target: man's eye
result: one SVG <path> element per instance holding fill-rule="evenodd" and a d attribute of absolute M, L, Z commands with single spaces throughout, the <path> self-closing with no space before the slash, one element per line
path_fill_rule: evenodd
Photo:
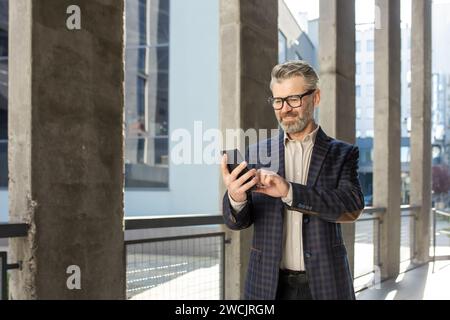
<path fill-rule="evenodd" d="M 282 99 L 274 99 L 273 102 L 275 104 L 281 104 L 282 103 Z"/>
<path fill-rule="evenodd" d="M 300 100 L 300 98 L 298 97 L 291 97 L 287 99 L 289 103 L 298 103 Z"/>

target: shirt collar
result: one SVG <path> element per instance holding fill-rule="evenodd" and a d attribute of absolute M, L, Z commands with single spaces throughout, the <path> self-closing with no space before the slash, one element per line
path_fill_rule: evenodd
<path fill-rule="evenodd" d="M 316 143 L 315 142 L 316 137 L 320 127 L 320 125 L 317 125 L 315 129 L 310 133 L 304 137 L 302 142 L 307 142 L 311 141 L 312 144 Z M 289 141 L 299 141 L 297 140 L 291 139 L 285 131 L 284 133 L 284 139 L 283 139 L 285 147 Z"/>

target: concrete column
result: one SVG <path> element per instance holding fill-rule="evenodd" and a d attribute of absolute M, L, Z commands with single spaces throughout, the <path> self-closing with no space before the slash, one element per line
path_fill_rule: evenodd
<path fill-rule="evenodd" d="M 320 0 L 319 37 L 320 87 L 322 92 L 319 113 L 319 123 L 326 133 L 331 136 L 349 143 L 355 143 L 355 5 L 353 0 Z M 354 224 L 343 224 L 342 227 L 352 273 L 354 266 L 354 238 L 355 228 Z"/>
<path fill-rule="evenodd" d="M 430 233 L 431 189 L 431 97 L 431 46 L 432 42 L 431 23 L 431 1 L 425 0 L 413 0 L 412 5 L 411 55 L 411 130 L 411 204 L 421 206 L 421 209 L 417 211 L 418 217 L 416 227 L 416 243 L 417 253 L 416 262 L 426 262 L 429 258 Z"/>
<path fill-rule="evenodd" d="M 271 95 L 269 87 L 271 69 L 277 63 L 278 51 L 278 27 L 277 23 L 278 11 L 278 5 L 277 0 L 264 0 L 263 6 L 260 0 L 220 0 L 220 123 L 221 129 L 224 134 L 226 129 L 275 129 L 278 125 L 273 109 L 267 106 L 266 99 Z M 226 265 L 225 269 L 226 283 L 226 299 L 239 299 L 242 295 L 248 262 L 250 245 L 252 236 L 252 230 L 248 229 L 244 231 L 234 232 L 225 227 L 227 238 L 232 240 L 226 247 Z M 244 152 L 244 141 L 239 141 L 240 151 Z M 224 195 L 225 189 L 221 180 L 220 185 L 220 192 Z"/>
<path fill-rule="evenodd" d="M 123 110 L 124 100 L 123 25 L 124 3 L 119 0 L 10 0 L 9 169 L 10 222 L 28 222 L 31 226 L 28 238 L 10 240 L 11 261 L 22 261 L 22 269 L 11 271 L 10 294 L 12 299 L 125 299 L 124 233 L 123 228 Z M 67 9 L 70 5 L 78 5 L 81 10 L 81 30 L 66 29 Z M 77 288 L 77 277 L 80 281 L 80 289 L 68 289 L 73 285 Z"/>
<path fill-rule="evenodd" d="M 401 189 L 401 165 L 400 158 L 401 136 L 401 106 L 400 102 L 401 96 L 401 82 L 400 78 L 401 64 L 400 0 L 375 0 L 376 10 L 380 14 L 379 19 L 380 25 L 375 30 L 375 97 L 374 132 L 373 169 L 374 189 L 374 207 L 386 207 L 386 212 L 380 216 L 382 223 L 380 231 L 380 247 L 381 277 L 385 278 L 397 276 L 399 270 L 400 254 L 400 221 Z"/>

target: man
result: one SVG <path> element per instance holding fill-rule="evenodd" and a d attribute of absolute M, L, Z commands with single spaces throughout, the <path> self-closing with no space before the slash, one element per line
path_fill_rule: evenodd
<path fill-rule="evenodd" d="M 279 135 L 249 147 L 246 153 L 246 161 L 230 173 L 227 168 L 227 157 L 222 158 L 222 176 L 227 189 L 223 199 L 223 214 L 225 223 L 230 229 L 239 230 L 254 226 L 254 233 L 245 287 L 245 299 L 280 299 L 299 300 L 322 299 L 355 299 L 353 283 L 341 229 L 341 223 L 354 222 L 360 215 L 364 207 L 364 200 L 357 174 L 359 153 L 356 146 L 328 137 L 314 119 L 314 109 L 318 107 L 320 100 L 317 74 L 310 65 L 303 61 L 293 61 L 275 66 L 272 71 L 271 88 L 273 96 L 268 99 L 282 129 Z M 267 170 L 256 155 L 262 150 L 270 155 L 271 165 L 277 172 Z M 238 175 L 247 164 L 252 169 L 237 180 Z M 256 185 L 257 189 L 250 192 L 246 191 Z"/>

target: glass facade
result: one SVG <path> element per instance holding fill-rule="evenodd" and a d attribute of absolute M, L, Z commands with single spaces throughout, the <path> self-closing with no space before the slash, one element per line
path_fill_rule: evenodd
<path fill-rule="evenodd" d="M 279 54 L 278 61 L 280 63 L 284 63 L 287 59 L 287 39 L 284 34 L 280 31 L 278 31 L 278 56 Z"/>
<path fill-rule="evenodd" d="M 168 187 L 168 93 L 169 45 L 169 1 L 149 0 L 128 0 L 126 4 L 126 9 L 125 98 L 125 157 L 126 169 L 125 184 L 127 188 L 139 188 Z M 0 0 L 0 188 L 6 188 L 8 183 L 7 150 L 8 64 L 8 0 Z"/>
<path fill-rule="evenodd" d="M 125 153 L 125 163 L 126 169 L 125 184 L 126 188 L 168 188 L 168 149 L 169 115 L 168 111 L 169 63 L 169 1 L 149 0 L 131 0 L 126 2 L 126 21 L 125 92 L 125 126 L 126 130 Z"/>

